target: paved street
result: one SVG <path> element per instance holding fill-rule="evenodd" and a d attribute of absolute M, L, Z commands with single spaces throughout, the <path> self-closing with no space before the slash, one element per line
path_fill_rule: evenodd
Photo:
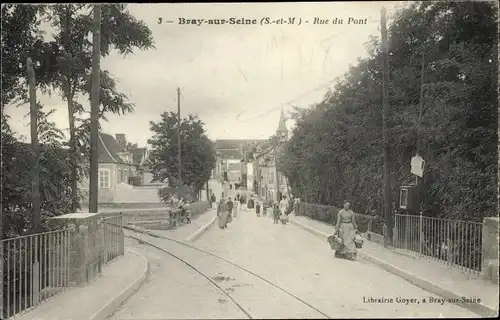
<path fill-rule="evenodd" d="M 273 225 L 269 218 L 259 218 L 251 211 L 241 213 L 224 231 L 213 227 L 194 244 L 198 247 L 222 257 L 250 270 L 302 299 L 331 317 L 478 317 L 468 310 L 449 304 L 430 303 L 431 294 L 363 260 L 351 261 L 335 259 L 327 244 L 305 231 L 293 225 Z M 219 318 L 241 318 L 246 316 L 237 310 L 234 303 L 221 296 L 208 281 L 181 263 L 155 249 L 141 247 L 148 258 L 152 259 L 152 271 L 149 282 L 143 287 L 121 307 L 112 319 Z M 213 279 L 224 278 L 220 285 L 245 309 L 255 318 L 315 318 L 323 316 L 299 301 L 246 272 L 210 256 L 165 240 L 141 235 L 144 240 L 149 241 L 184 259 L 196 268 Z M 367 303 L 362 300 L 367 298 L 384 299 L 393 299 L 393 302 L 377 303 Z M 415 303 L 405 303 L 398 299 L 417 299 Z"/>

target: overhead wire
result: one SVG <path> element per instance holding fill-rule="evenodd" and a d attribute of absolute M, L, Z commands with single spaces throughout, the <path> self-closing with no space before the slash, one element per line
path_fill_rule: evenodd
<path fill-rule="evenodd" d="M 283 107 L 283 106 L 287 106 L 292 104 L 297 101 L 312 93 L 322 89 L 332 84 L 337 80 L 333 79 L 303 93 L 297 97 L 270 109 L 255 116 L 242 120 L 241 117 L 245 112 L 245 111 L 238 113 L 237 118 L 238 122 L 242 123 L 264 117 L 277 110 Z M 343 30 L 345 31 L 335 33 L 335 34 L 328 37 L 316 43 L 325 51 L 325 59 L 327 54 L 328 54 L 330 50 L 326 50 L 323 46 L 324 43 L 330 41 L 334 38 L 347 32 L 347 30 Z"/>
<path fill-rule="evenodd" d="M 335 83 L 338 80 L 334 79 L 322 84 L 318 86 L 311 90 L 307 91 L 295 98 L 277 106 L 269 109 L 268 110 L 257 115 L 243 120 L 241 120 L 241 116 L 245 113 L 245 111 L 238 113 L 237 118 L 238 122 L 242 123 L 264 117 L 281 108 L 284 106 L 292 105 L 295 102 L 312 93 L 320 90 L 325 88 L 330 85 Z M 329 53 L 329 47 L 327 51 L 323 46 L 324 43 L 326 43 L 334 38 L 347 32 L 345 29 L 344 31 L 335 33 L 335 34 L 326 38 L 322 40 L 317 43 L 322 47 L 326 54 Z M 387 21 L 393 19 L 392 15 L 388 15 Z M 371 22 L 381 22 L 378 20 L 371 20 Z"/>

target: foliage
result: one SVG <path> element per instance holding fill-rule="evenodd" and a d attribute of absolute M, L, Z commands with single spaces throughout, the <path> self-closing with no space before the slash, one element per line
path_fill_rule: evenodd
<path fill-rule="evenodd" d="M 80 164 L 88 163 L 89 145 L 89 119 L 81 116 L 85 114 L 84 105 L 75 98 L 79 94 L 85 94 L 90 99 L 92 60 L 93 45 L 88 36 L 93 30 L 92 4 L 62 4 L 39 6 L 18 4 L 2 6 L 2 56 L 9 58 L 2 62 L 2 110 L 4 105 L 14 101 L 26 101 L 26 91 L 23 87 L 24 65 L 27 57 L 31 57 L 37 67 L 35 71 L 38 88 L 45 92 L 58 91 L 63 99 L 67 101 L 70 133 L 68 160 L 72 172 L 73 210 L 78 207 L 76 193 L 77 183 L 90 169 Z M 101 45 L 101 57 L 107 57 L 113 48 L 123 55 L 133 53 L 134 49 L 146 50 L 154 48 L 152 33 L 145 23 L 134 18 L 123 4 L 107 4 L 102 6 Z M 128 101 L 126 96 L 117 90 L 115 81 L 108 71 L 101 70 L 100 89 L 100 119 L 106 120 L 106 113 L 124 114 L 133 112 L 134 105 Z M 40 20 L 46 20 L 56 31 L 51 42 L 43 42 Z"/>
<path fill-rule="evenodd" d="M 392 166 L 392 199 L 399 198 L 398 186 L 414 182 L 410 172 L 410 160 L 420 146 L 420 154 L 427 161 L 422 185 L 422 204 L 425 215 L 474 220 L 480 220 L 485 216 L 496 216 L 497 166 L 497 16 L 495 4 L 489 2 L 427 2 L 412 4 L 409 8 L 399 11 L 389 29 L 390 59 L 389 95 L 390 113 L 389 123 Z M 278 164 L 289 180 L 294 194 L 309 202 L 340 206 L 343 200 L 349 199 L 356 211 L 382 213 L 383 191 L 382 107 L 382 62 L 379 41 L 373 37 L 369 45 L 370 56 L 358 62 L 323 100 L 310 110 L 298 110 L 294 116 L 298 123 Z M 422 54 L 425 62 L 423 111 L 419 127 L 420 82 Z"/>
<path fill-rule="evenodd" d="M 189 114 L 188 118 L 181 119 L 180 129 L 181 134 L 182 179 L 184 184 L 188 186 L 197 194 L 208 181 L 215 166 L 215 150 L 213 144 L 205 134 L 204 124 L 195 116 Z M 178 186 L 178 164 L 177 160 L 178 148 L 177 138 L 178 126 L 177 115 L 173 112 L 161 114 L 161 119 L 158 123 L 150 122 L 150 128 L 153 133 L 153 137 L 147 142 L 152 145 L 151 158 L 154 170 L 160 173 L 160 182 L 167 178 L 170 186 Z"/>
<path fill-rule="evenodd" d="M 25 234 L 31 229 L 32 224 L 31 203 L 32 173 L 26 168 L 32 168 L 35 159 L 30 145 L 18 141 L 11 131 L 7 121 L 7 117 L 2 111 L 1 137 L 2 141 L 2 161 L 1 165 L 2 177 L 2 191 L 3 237 L 7 238 Z M 70 212 L 71 202 L 69 184 L 69 167 L 65 160 L 67 153 L 58 140 L 61 133 L 53 124 L 47 121 L 48 114 L 43 114 L 39 105 L 39 122 L 38 127 L 41 147 L 39 159 L 40 173 L 41 208 L 42 227 L 45 231 L 47 218 Z"/>
<path fill-rule="evenodd" d="M 130 184 L 134 186 L 141 186 L 142 184 L 142 177 L 138 176 L 131 176 L 133 177 L 129 177 L 128 182 Z"/>
<path fill-rule="evenodd" d="M 2 62 L 1 85 L 2 89 L 1 96 L 2 110 L 6 104 L 27 100 L 27 93 L 24 80 L 26 73 L 25 62 L 28 57 L 41 57 L 44 48 L 42 35 L 39 29 L 40 25 L 40 21 L 38 17 L 44 6 L 36 5 L 21 5 L 7 4 L 1 6 L 1 16 L 2 20 L 1 37 Z M 38 59 L 33 60 L 38 62 Z"/>
<path fill-rule="evenodd" d="M 161 203 L 168 204 L 172 201 L 173 195 L 171 191 L 164 188 L 160 188 L 157 193 L 159 200 L 160 198 Z"/>

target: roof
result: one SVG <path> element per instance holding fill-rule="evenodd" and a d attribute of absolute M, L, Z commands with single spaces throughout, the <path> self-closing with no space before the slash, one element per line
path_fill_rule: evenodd
<path fill-rule="evenodd" d="M 282 107 L 281 112 L 278 127 L 277 132 L 288 132 L 286 125 L 286 117 L 285 117 L 283 108 Z"/>
<path fill-rule="evenodd" d="M 134 164 L 137 165 L 141 165 L 143 161 L 147 160 L 145 159 L 143 159 L 146 154 L 147 150 L 146 148 L 131 148 L 127 151 L 132 154 L 132 159 Z"/>
<path fill-rule="evenodd" d="M 219 156 L 224 159 L 242 159 L 242 154 L 239 149 L 228 149 L 224 150 L 218 150 L 216 151 Z"/>
<path fill-rule="evenodd" d="M 107 134 L 103 133 L 99 133 L 98 157 L 98 163 L 120 163 L 127 164 L 121 157 L 120 159 L 119 153 L 124 153 L 126 152 L 118 143 L 112 135 Z"/>
<path fill-rule="evenodd" d="M 220 140 L 216 140 L 215 143 L 215 148 L 216 150 L 223 149 L 239 149 L 243 146 L 244 150 L 245 149 L 251 148 L 251 146 L 266 141 L 268 141 L 264 139 L 224 139 Z"/>

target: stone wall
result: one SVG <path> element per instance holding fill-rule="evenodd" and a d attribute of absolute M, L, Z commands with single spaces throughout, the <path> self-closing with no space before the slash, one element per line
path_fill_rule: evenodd
<path fill-rule="evenodd" d="M 484 219 L 483 223 L 482 240 L 482 264 L 483 276 L 485 280 L 489 280 L 493 281 L 497 283 L 499 282 L 499 217 L 488 217 Z"/>

